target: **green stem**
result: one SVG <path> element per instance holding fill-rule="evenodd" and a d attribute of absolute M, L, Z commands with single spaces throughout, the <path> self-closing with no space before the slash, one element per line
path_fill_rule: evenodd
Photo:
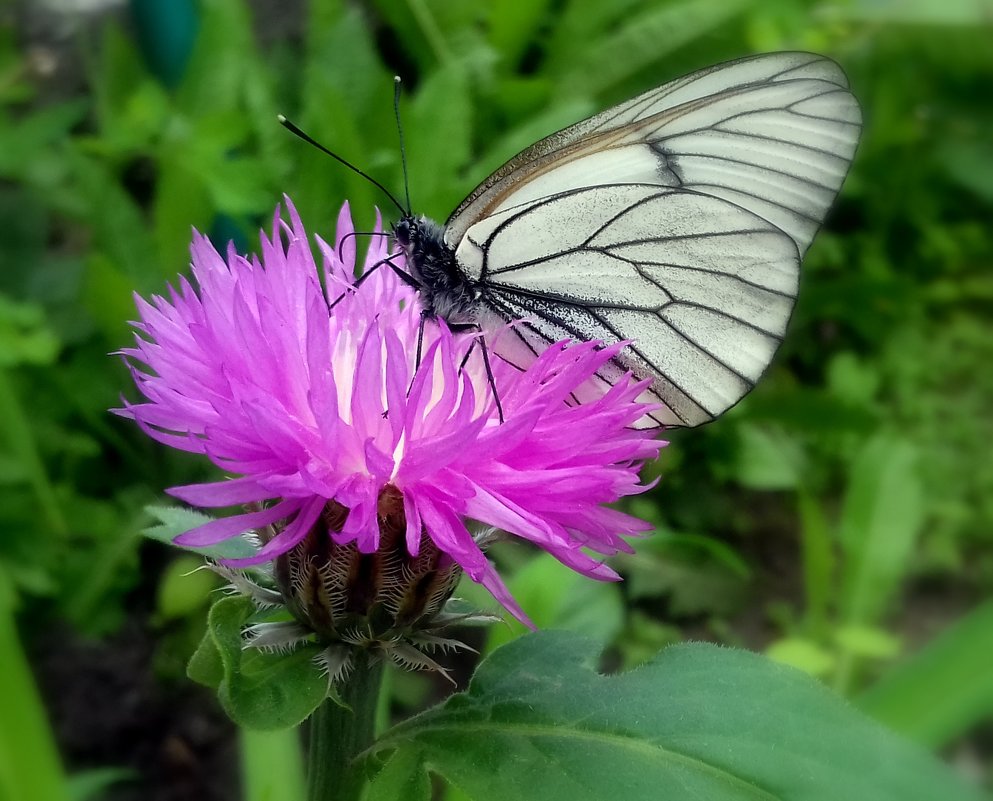
<path fill-rule="evenodd" d="M 242 801 L 299 801 L 304 798 L 305 778 L 300 733 L 296 728 L 262 731 L 244 728 L 239 731 L 239 742 L 241 759 L 242 795 Z"/>
<path fill-rule="evenodd" d="M 333 699 L 326 700 L 310 718 L 310 740 L 308 774 L 308 801 L 355 801 L 360 798 L 364 783 L 352 764 L 354 757 L 368 747 L 373 741 L 379 692 L 383 673 L 382 660 L 372 660 L 366 652 L 360 652 L 356 659 L 356 664 L 346 681 L 338 686 L 343 707 Z"/>
<path fill-rule="evenodd" d="M 801 525 L 801 544 L 806 606 L 804 618 L 804 630 L 808 636 L 822 643 L 829 633 L 829 617 L 835 568 L 832 538 L 826 514 L 814 493 L 801 483 L 797 496 Z"/>

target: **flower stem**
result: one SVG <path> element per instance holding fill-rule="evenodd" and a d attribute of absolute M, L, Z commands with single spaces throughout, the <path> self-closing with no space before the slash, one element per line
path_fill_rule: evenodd
<path fill-rule="evenodd" d="M 373 741 L 379 692 L 384 668 L 382 660 L 372 658 L 364 651 L 356 655 L 356 663 L 347 680 L 338 685 L 341 700 L 348 706 L 343 707 L 331 699 L 325 700 L 311 716 L 309 732 L 308 801 L 355 801 L 360 798 L 364 782 L 351 761 Z"/>

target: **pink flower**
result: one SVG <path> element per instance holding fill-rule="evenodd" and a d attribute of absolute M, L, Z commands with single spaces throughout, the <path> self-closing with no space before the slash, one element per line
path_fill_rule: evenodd
<path fill-rule="evenodd" d="M 414 365 L 421 305 L 416 294 L 385 266 L 355 288 L 356 241 L 347 203 L 338 216 L 336 248 L 315 237 L 319 266 L 297 212 L 287 199 L 287 215 L 276 212 L 272 237 L 261 240 L 261 257 L 220 256 L 204 235 L 195 234 L 191 249 L 195 287 L 182 277 L 167 297 L 137 298 L 136 346 L 123 351 L 144 401 L 117 410 L 162 444 L 205 455 L 233 479 L 172 488 L 170 494 L 200 508 L 249 505 L 249 511 L 213 520 L 176 538 L 179 544 L 201 547 L 275 524 L 276 533 L 252 558 L 228 563 L 236 567 L 268 561 L 290 550 L 319 525 L 339 544 L 353 543 L 363 554 L 376 551 L 381 541 L 376 508 L 385 489 L 402 496 L 407 552 L 416 557 L 423 534 L 519 619 L 527 620 L 466 525 L 469 519 L 533 542 L 573 569 L 597 579 L 617 579 L 601 557 L 632 549 L 622 537 L 646 531 L 650 525 L 603 505 L 643 490 L 636 473 L 641 461 L 656 456 L 663 443 L 630 426 L 650 408 L 636 400 L 644 384 L 625 379 L 596 401 L 570 406 L 566 400 L 618 351 L 595 343 L 553 344 L 524 373 L 493 358 L 493 377 L 506 418 L 500 422 L 478 345 L 459 369 L 477 334 L 451 332 L 442 320 L 427 322 L 420 367 Z M 387 255 L 387 237 L 373 235 L 363 268 L 369 270 Z M 348 510 L 340 530 L 327 529 L 322 511 L 333 501 Z"/>

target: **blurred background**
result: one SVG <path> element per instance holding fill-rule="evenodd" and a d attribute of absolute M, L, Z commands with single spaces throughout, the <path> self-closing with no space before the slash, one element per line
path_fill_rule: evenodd
<path fill-rule="evenodd" d="M 292 196 L 309 228 L 329 238 L 339 206 L 348 198 L 360 226 L 371 226 L 376 203 L 392 211 L 373 188 L 279 127 L 279 111 L 399 194 L 403 188 L 392 104 L 393 74 L 404 77 L 403 114 L 414 208 L 441 221 L 478 181 L 523 147 L 553 130 L 694 69 L 755 52 L 800 49 L 831 55 L 846 69 L 867 121 L 862 143 L 840 198 L 805 262 L 799 303 L 784 348 L 760 388 L 711 427 L 673 433 L 663 459 L 645 472 L 661 484 L 628 506 L 658 526 L 636 556 L 617 561 L 624 585 L 595 585 L 522 548 L 493 553 L 521 602 L 542 626 L 577 628 L 603 644 L 607 669 L 632 667 L 672 642 L 695 637 L 750 648 L 807 670 L 885 724 L 934 751 L 981 784 L 993 784 L 993 59 L 993 6 L 983 0 L 528 0 L 26 0 L 0 6 L 0 676 L 0 799 L 292 799 L 300 768 L 292 736 L 238 733 L 209 694 L 184 677 L 216 585 L 194 558 L 143 537 L 166 487 L 210 478 L 207 463 L 157 446 L 106 410 L 135 392 L 115 350 L 129 343 L 134 291 L 153 294 L 187 268 L 191 225 L 249 251 L 283 193 Z M 393 713 L 407 715 L 447 691 L 431 676 L 394 675 L 390 684 Z M 518 631 L 469 635 L 484 652 Z M 473 664 L 455 665 L 463 682 Z"/>

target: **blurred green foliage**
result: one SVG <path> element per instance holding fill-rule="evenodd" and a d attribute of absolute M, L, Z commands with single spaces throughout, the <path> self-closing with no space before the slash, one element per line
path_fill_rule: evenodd
<path fill-rule="evenodd" d="M 950 743 L 993 713 L 990 672 L 970 667 L 984 638 L 961 637 L 913 659 L 941 627 L 969 632 L 970 611 L 993 587 L 993 328 L 993 124 L 990 7 L 981 0 L 851 0 L 835 3 L 759 0 L 530 0 L 286 3 L 263 14 L 242 0 L 200 0 L 190 61 L 174 89 L 166 87 L 149 69 L 126 16 L 91 23 L 67 46 L 84 65 L 79 89 L 55 92 L 32 66 L 31 51 L 11 28 L 0 26 L 0 564 L 16 591 L 22 623 L 64 618 L 89 636 L 114 632 L 129 613 L 125 601 L 142 580 L 140 531 L 163 488 L 203 479 L 207 465 L 155 445 L 109 413 L 130 381 L 122 360 L 106 355 L 128 343 L 133 293 L 154 294 L 185 269 L 191 225 L 247 248 L 284 192 L 291 196 L 311 229 L 328 234 L 340 204 L 348 198 L 360 227 L 372 225 L 374 205 L 386 202 L 374 188 L 284 131 L 274 119 L 279 111 L 399 194 L 403 187 L 391 98 L 393 73 L 404 76 L 403 113 L 412 199 L 416 209 L 441 220 L 475 184 L 519 149 L 565 124 L 693 69 L 752 52 L 802 48 L 831 55 L 843 65 L 864 108 L 867 129 L 842 196 L 805 262 L 800 299 L 784 349 L 760 388 L 718 424 L 678 433 L 659 466 L 660 487 L 631 506 L 659 527 L 638 557 L 619 562 L 630 584 L 591 596 L 553 568 L 509 550 L 499 555 L 520 597 L 544 623 L 576 626 L 612 644 L 619 663 L 636 663 L 667 642 L 696 635 L 762 648 L 866 699 L 866 708 L 936 747 Z M 160 619 L 201 612 L 202 587 L 188 597 L 173 572 L 151 571 L 162 578 Z M 969 701 L 931 725 L 920 676 L 954 684 Z"/>

